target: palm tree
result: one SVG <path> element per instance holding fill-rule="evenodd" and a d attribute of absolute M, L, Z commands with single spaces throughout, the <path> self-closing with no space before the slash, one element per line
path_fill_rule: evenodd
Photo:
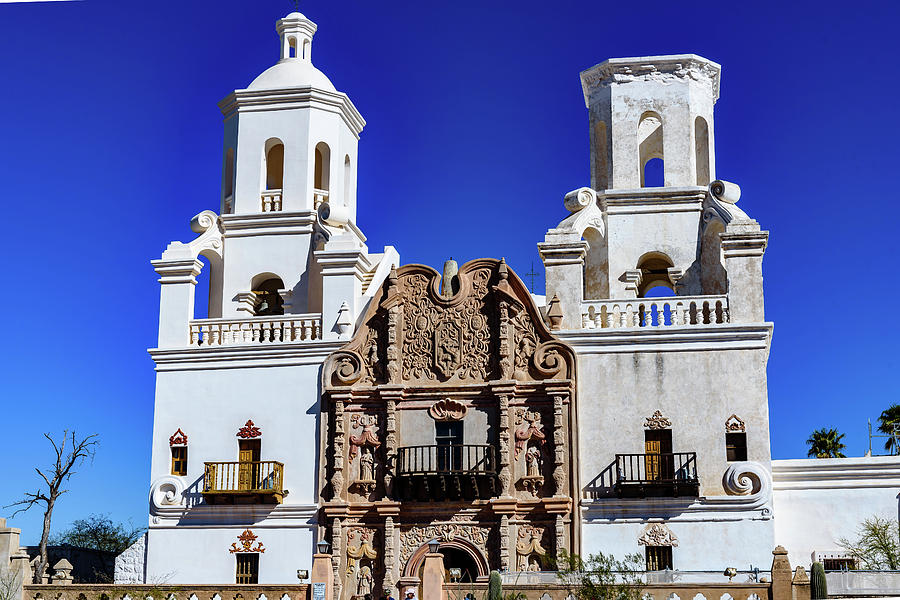
<path fill-rule="evenodd" d="M 884 410 L 878 418 L 879 422 L 878 431 L 889 436 L 883 447 L 893 455 L 900 453 L 900 447 L 897 446 L 897 439 L 895 436 L 895 427 L 900 428 L 900 405 L 896 404 L 892 404 L 888 409 Z"/>
<path fill-rule="evenodd" d="M 808 457 L 825 458 L 847 458 L 841 451 L 846 448 L 845 444 L 841 443 L 841 439 L 845 436 L 834 429 L 821 428 L 812 432 L 812 433 L 806 442 L 810 447 L 808 451 Z"/>

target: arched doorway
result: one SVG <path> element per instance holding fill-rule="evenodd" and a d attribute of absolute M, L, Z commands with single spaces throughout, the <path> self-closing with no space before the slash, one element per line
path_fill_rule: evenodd
<path fill-rule="evenodd" d="M 455 547 L 444 547 L 438 551 L 444 556 L 445 580 L 449 582 L 472 583 L 477 579 L 479 571 L 478 566 L 476 562 L 469 552 L 463 550 Z"/>

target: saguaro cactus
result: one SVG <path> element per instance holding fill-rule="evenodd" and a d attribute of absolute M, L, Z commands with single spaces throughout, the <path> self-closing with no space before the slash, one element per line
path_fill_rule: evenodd
<path fill-rule="evenodd" d="M 827 589 L 827 584 L 824 567 L 820 562 L 813 562 L 810 577 L 810 590 L 812 600 L 820 600 L 828 598 Z"/>
<path fill-rule="evenodd" d="M 501 600 L 502 596 L 502 580 L 499 572 L 495 570 L 491 570 L 489 578 L 488 595 L 488 600 Z"/>

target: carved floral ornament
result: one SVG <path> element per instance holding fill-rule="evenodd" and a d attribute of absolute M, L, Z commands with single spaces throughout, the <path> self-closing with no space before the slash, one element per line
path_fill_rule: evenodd
<path fill-rule="evenodd" d="M 733 414 L 725 421 L 725 428 L 726 432 L 746 432 L 744 421 L 734 414 Z"/>
<path fill-rule="evenodd" d="M 458 421 L 463 419 L 467 412 L 467 407 L 462 403 L 449 398 L 445 398 L 434 403 L 429 409 L 429 414 L 435 421 Z"/>
<path fill-rule="evenodd" d="M 241 438 L 245 439 L 256 438 L 261 436 L 261 431 L 259 427 L 255 426 L 252 420 L 248 420 L 244 426 L 239 429 L 236 435 Z"/>
<path fill-rule="evenodd" d="M 677 547 L 679 543 L 678 539 L 664 523 L 654 523 L 647 526 L 638 540 L 638 544 L 644 546 L 666 546 Z"/>
<path fill-rule="evenodd" d="M 660 411 L 656 410 L 651 416 L 645 419 L 644 427 L 648 429 L 655 430 L 667 429 L 671 427 L 672 423 L 668 418 L 664 417 Z"/>
<path fill-rule="evenodd" d="M 237 542 L 233 542 L 229 551 L 231 553 L 265 553 L 265 548 L 261 542 L 258 542 L 254 548 L 253 543 L 259 538 L 249 529 L 247 529 L 237 537 L 240 543 L 240 547 Z"/>
<path fill-rule="evenodd" d="M 434 269 L 420 265 L 408 265 L 393 271 L 368 309 L 353 339 L 330 357 L 323 371 L 325 388 L 361 385 L 480 382 L 515 379 L 524 380 L 565 379 L 574 376 L 574 354 L 568 346 L 554 339 L 525 287 L 502 260 L 480 259 L 465 264 L 458 270 L 459 290 L 448 297 L 440 295 L 440 276 Z"/>
<path fill-rule="evenodd" d="M 470 523 L 445 523 L 438 525 L 431 525 L 423 527 L 414 527 L 406 531 L 401 531 L 401 542 L 400 555 L 401 563 L 405 564 L 418 549 L 433 539 L 437 539 L 442 542 L 451 542 L 458 538 L 466 540 L 479 549 L 482 553 L 486 553 L 486 549 L 489 529 L 485 527 L 480 527 Z"/>
<path fill-rule="evenodd" d="M 378 555 L 373 543 L 375 531 L 371 529 L 357 527 L 351 529 L 348 534 L 347 548 L 348 564 L 348 573 L 354 573 L 359 560 L 365 558 L 375 560 Z"/>
<path fill-rule="evenodd" d="M 518 527 L 518 539 L 516 545 L 516 550 L 518 557 L 518 571 L 538 571 L 542 569 L 542 562 L 543 558 L 546 554 L 546 550 L 541 543 L 544 536 L 544 528 L 527 525 Z"/>
<path fill-rule="evenodd" d="M 183 446 L 187 445 L 188 441 L 188 436 L 179 427 L 176 431 L 169 439 L 170 446 Z"/>

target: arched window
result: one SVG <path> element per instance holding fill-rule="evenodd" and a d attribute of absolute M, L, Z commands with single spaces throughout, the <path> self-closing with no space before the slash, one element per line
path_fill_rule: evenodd
<path fill-rule="evenodd" d="M 696 172 L 697 176 L 696 181 L 697 185 L 705 186 L 710 183 L 709 131 L 707 122 L 703 117 L 699 116 L 695 120 L 695 134 Z"/>
<path fill-rule="evenodd" d="M 654 297 L 659 297 L 667 295 L 674 295 L 674 289 L 670 275 L 669 269 L 674 267 L 673 261 L 663 253 L 657 252 L 651 252 L 642 256 L 638 263 L 637 267 L 641 272 L 641 283 L 638 293 L 638 297 L 648 297 L 647 295 L 650 290 L 654 290 Z M 658 287 L 666 288 L 672 292 L 668 294 L 657 289 Z"/>
<path fill-rule="evenodd" d="M 297 38 L 292 36 L 289 40 L 289 58 L 296 58 L 298 49 L 297 46 Z"/>
<path fill-rule="evenodd" d="M 224 202 L 223 213 L 229 213 L 233 212 L 234 178 L 234 158 L 235 154 L 233 148 L 229 148 L 226 152 L 224 170 L 223 193 Z"/>
<path fill-rule="evenodd" d="M 608 272 L 609 266 L 607 245 L 602 233 L 594 227 L 587 227 L 583 233 L 583 239 L 587 242 L 589 247 L 585 257 L 584 268 L 584 299 L 600 299 L 609 297 L 609 279 Z"/>
<path fill-rule="evenodd" d="M 641 187 L 660 187 L 665 185 L 664 175 L 661 179 L 657 174 L 660 170 L 664 172 L 663 164 L 664 159 L 663 136 L 663 126 L 661 117 L 653 111 L 647 111 L 641 116 L 638 127 L 638 137 L 640 158 L 641 182 Z M 653 166 L 649 174 L 647 171 L 647 166 L 652 159 L 660 159 L 654 168 Z M 647 174 L 651 175 L 651 181 L 647 181 Z M 650 185 L 652 183 L 658 185 Z"/>
<path fill-rule="evenodd" d="M 351 198 L 351 189 L 352 183 L 351 178 L 352 174 L 351 169 L 351 163 L 349 155 L 345 155 L 344 166 L 344 179 L 343 183 L 344 189 L 344 206 L 349 206 Z"/>
<path fill-rule="evenodd" d="M 256 301 L 255 316 L 265 316 L 284 315 L 283 301 L 279 291 L 285 287 L 282 279 L 270 274 L 265 274 L 255 277 L 251 285 L 251 289 L 256 295 Z"/>
<path fill-rule="evenodd" d="M 320 142 L 315 146 L 315 159 L 314 186 L 317 190 L 328 192 L 329 188 L 330 162 L 330 150 L 327 144 Z"/>
<path fill-rule="evenodd" d="M 310 54 L 311 44 L 309 39 L 304 39 L 302 46 L 302 58 L 306 60 L 310 60 Z"/>
<path fill-rule="evenodd" d="M 284 159 L 284 144 L 279 140 L 274 138 L 267 141 L 265 155 L 266 190 L 277 190 L 282 189 L 283 185 Z"/>

